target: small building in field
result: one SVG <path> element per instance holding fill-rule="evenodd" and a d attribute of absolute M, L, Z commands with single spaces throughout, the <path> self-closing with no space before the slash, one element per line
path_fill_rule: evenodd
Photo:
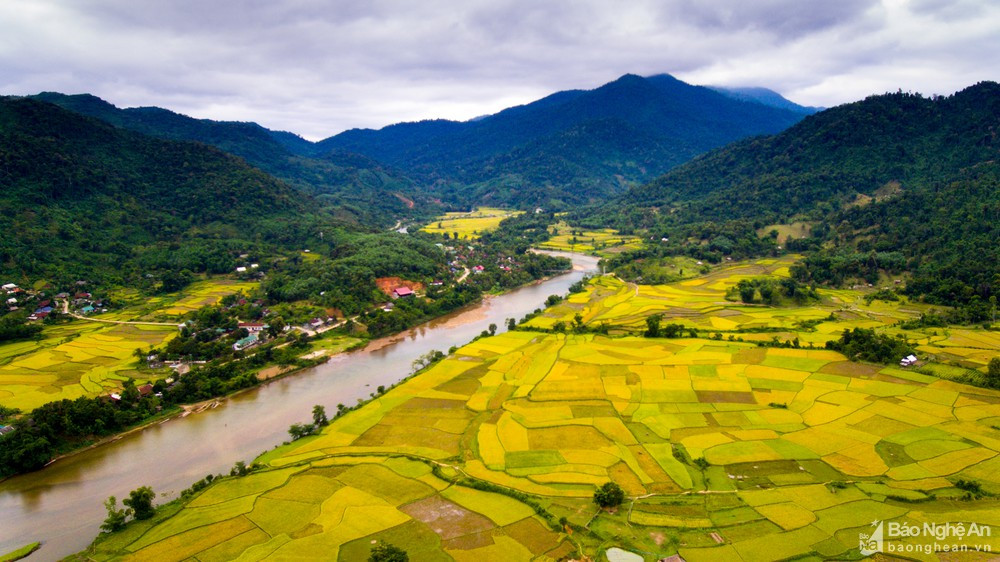
<path fill-rule="evenodd" d="M 397 298 L 413 297 L 415 294 L 413 290 L 408 287 L 402 286 L 394 289 L 393 293 L 393 297 L 399 299 Z"/>
<path fill-rule="evenodd" d="M 904 367 L 911 366 L 917 362 L 918 360 L 916 356 L 911 354 L 901 359 L 899 364 Z"/>
<path fill-rule="evenodd" d="M 153 384 L 146 384 L 136 388 L 141 396 L 148 396 L 153 394 Z"/>
<path fill-rule="evenodd" d="M 236 272 L 239 273 L 243 273 L 247 271 L 247 268 L 244 266 L 240 266 L 236 268 Z"/>

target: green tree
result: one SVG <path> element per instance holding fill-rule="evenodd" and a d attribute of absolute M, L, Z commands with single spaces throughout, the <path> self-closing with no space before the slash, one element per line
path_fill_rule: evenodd
<path fill-rule="evenodd" d="M 314 426 L 307 424 L 293 424 L 289 427 L 288 432 L 293 440 L 297 440 L 306 436 L 311 435 L 314 431 Z"/>
<path fill-rule="evenodd" d="M 516 320 L 513 318 L 508 318 L 506 324 L 507 324 L 507 328 L 510 332 L 516 328 Z"/>
<path fill-rule="evenodd" d="M 581 333 L 584 328 L 583 316 L 579 313 L 575 313 L 573 321 L 573 331 L 577 333 Z"/>
<path fill-rule="evenodd" d="M 619 506 L 624 500 L 625 496 L 624 492 L 620 486 L 613 482 L 607 482 L 600 487 L 594 492 L 593 500 L 600 508 L 609 509 Z"/>
<path fill-rule="evenodd" d="M 660 337 L 660 326 L 662 318 L 662 314 L 653 314 L 646 318 L 647 329 L 645 333 L 645 337 L 653 338 Z"/>
<path fill-rule="evenodd" d="M 329 424 L 329 421 L 324 406 L 320 405 L 314 405 L 312 412 L 314 426 L 318 428 L 323 427 Z"/>
<path fill-rule="evenodd" d="M 409 555 L 402 549 L 392 544 L 381 541 L 372 548 L 368 561 L 371 562 L 409 562 Z"/>
<path fill-rule="evenodd" d="M 987 384 L 991 387 L 1000 388 L 1000 358 L 995 357 L 989 361 L 987 372 Z"/>
<path fill-rule="evenodd" d="M 123 500 L 123 504 L 131 509 L 133 515 L 136 520 L 143 520 L 151 518 L 156 513 L 152 503 L 155 498 L 155 493 L 150 486 L 143 486 L 130 492 L 129 497 Z"/>
<path fill-rule="evenodd" d="M 491 323 L 488 327 L 489 332 L 491 336 L 495 335 L 496 332 L 498 327 L 495 323 Z"/>
<path fill-rule="evenodd" d="M 117 507 L 117 500 L 115 496 L 110 496 L 104 503 L 107 513 L 107 517 L 100 527 L 104 532 L 111 533 L 122 529 L 125 525 L 128 512 L 126 509 Z"/>
<path fill-rule="evenodd" d="M 280 335 L 283 331 L 286 325 L 286 324 L 282 317 L 278 317 L 268 322 L 268 326 L 267 331 L 269 337 L 274 338 Z"/>

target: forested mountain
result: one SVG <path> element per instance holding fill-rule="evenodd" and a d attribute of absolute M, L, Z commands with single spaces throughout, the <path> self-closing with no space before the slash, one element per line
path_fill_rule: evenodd
<path fill-rule="evenodd" d="M 317 143 L 318 150 L 340 149 L 361 153 L 400 169 L 427 183 L 435 182 L 444 200 L 559 206 L 598 200 L 623 191 L 631 182 L 644 181 L 712 148 L 749 136 L 778 132 L 799 121 L 803 114 L 754 102 L 736 100 L 704 87 L 692 86 L 667 75 L 647 77 L 628 75 L 592 91 L 562 91 L 537 101 L 468 122 L 437 120 L 397 124 L 378 130 L 351 130 Z"/>
<path fill-rule="evenodd" d="M 823 249 L 807 260 L 802 280 L 835 281 L 854 275 L 870 276 L 883 266 L 914 272 L 908 290 L 948 304 L 985 302 L 1000 286 L 1000 84 L 985 81 L 948 97 L 926 98 L 916 94 L 897 93 L 875 96 L 812 115 L 790 129 L 770 137 L 746 140 L 704 155 L 654 181 L 630 191 L 623 197 L 621 209 L 605 213 L 627 223 L 644 222 L 668 230 L 670 225 L 710 221 L 750 221 L 760 226 L 802 217 L 820 220 L 811 239 L 795 243 L 796 249 Z"/>
<path fill-rule="evenodd" d="M 414 183 L 403 175 L 369 158 L 339 150 L 320 150 L 311 142 L 288 132 L 271 131 L 255 123 L 225 122 L 193 118 L 156 107 L 145 107 L 121 109 L 99 98 L 87 94 L 73 95 L 45 92 L 32 97 L 102 120 L 116 126 L 163 139 L 196 141 L 211 145 L 244 159 L 249 163 L 313 195 L 336 211 L 342 219 L 377 225 L 393 224 L 395 216 L 406 214 L 409 208 L 406 202 L 417 198 Z"/>
<path fill-rule="evenodd" d="M 0 271 L 5 279 L 124 278 L 162 269 L 202 271 L 230 271 L 233 253 L 269 246 L 301 245 L 323 225 L 328 227 L 337 222 L 319 211 L 313 198 L 220 150 L 198 143 L 161 140 L 112 126 L 39 100 L 0 97 L 0 187 Z"/>

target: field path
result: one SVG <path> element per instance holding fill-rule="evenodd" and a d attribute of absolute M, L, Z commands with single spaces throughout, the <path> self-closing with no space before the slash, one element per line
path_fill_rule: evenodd
<path fill-rule="evenodd" d="M 62 301 L 64 314 L 71 316 L 77 319 L 94 322 L 131 325 L 148 325 L 161 326 L 180 327 L 184 324 L 146 321 L 123 321 L 103 319 L 92 318 L 80 315 L 69 311 L 69 306 L 68 299 L 64 301 Z"/>

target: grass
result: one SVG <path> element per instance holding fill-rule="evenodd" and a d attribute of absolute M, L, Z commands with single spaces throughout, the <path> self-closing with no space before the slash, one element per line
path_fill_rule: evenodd
<path fill-rule="evenodd" d="M 0 562 L 13 562 L 25 558 L 40 548 L 41 544 L 38 542 L 34 542 L 11 552 L 0 555 Z"/>
<path fill-rule="evenodd" d="M 447 213 L 421 228 L 422 231 L 434 234 L 443 234 L 451 236 L 457 234 L 460 239 L 478 239 L 480 234 L 497 228 L 500 222 L 507 218 L 523 214 L 523 211 L 515 211 L 496 208 L 480 207 L 471 212 L 455 212 Z"/>
<path fill-rule="evenodd" d="M 103 558 L 130 552 L 141 558 L 162 554 L 166 543 L 197 559 L 304 556 L 318 548 L 339 560 L 363 559 L 374 540 L 399 541 L 422 559 L 468 560 L 557 558 L 577 551 L 595 558 L 612 545 L 657 559 L 678 553 L 690 560 L 813 558 L 859 558 L 856 534 L 873 520 L 1000 522 L 1000 500 L 991 497 L 961 503 L 954 481 L 974 481 L 987 491 L 1000 492 L 999 392 L 900 369 L 852 363 L 838 353 L 822 349 L 758 347 L 753 343 L 711 337 L 643 338 L 630 329 L 643 326 L 645 315 L 684 308 L 692 313 L 673 317 L 696 327 L 723 313 L 737 326 L 767 325 L 800 337 L 836 333 L 845 326 L 870 325 L 890 331 L 892 321 L 917 313 L 907 306 L 867 308 L 857 294 L 843 291 L 825 293 L 823 302 L 796 308 L 749 307 L 724 300 L 726 288 L 742 277 L 773 273 L 788 265 L 781 259 L 718 269 L 701 278 L 663 286 L 634 288 L 606 276 L 538 318 L 554 319 L 579 310 L 589 327 L 608 318 L 625 327 L 610 335 L 553 333 L 523 329 L 477 340 L 420 374 L 330 424 L 320 435 L 291 443 L 258 459 L 268 470 L 213 484 L 176 513 L 118 542 L 98 540 L 90 553 Z M 616 512 L 597 512 L 590 500 L 596 485 L 616 481 L 633 499 Z M 992 335 L 968 330 L 952 343 L 989 349 Z M 815 332 L 794 327 L 804 318 L 821 318 Z M 574 525 L 572 536 L 554 523 L 561 516 Z M 455 479 L 467 479 L 492 493 L 456 485 Z"/>

